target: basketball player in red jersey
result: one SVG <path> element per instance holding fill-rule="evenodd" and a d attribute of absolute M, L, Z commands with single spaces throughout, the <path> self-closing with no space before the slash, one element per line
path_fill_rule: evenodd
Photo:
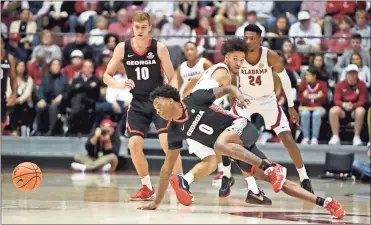
<path fill-rule="evenodd" d="M 155 196 L 155 191 L 150 180 L 149 174 L 148 163 L 143 152 L 143 148 L 144 138 L 148 131 L 150 123 L 153 122 L 157 129 L 161 146 L 166 154 L 168 148 L 167 139 L 167 131 L 170 121 L 164 120 L 157 114 L 149 97 L 150 93 L 157 87 L 164 85 L 163 71 L 166 74 L 169 84 L 178 89 L 178 81 L 166 45 L 150 37 L 149 34 L 152 28 L 151 21 L 151 17 L 148 13 L 140 12 L 133 17 L 133 27 L 134 37 L 124 42 L 119 43 L 114 50 L 113 56 L 107 67 L 102 80 L 110 87 L 118 89 L 130 89 L 133 96 L 128 112 L 127 121 L 127 127 L 129 135 L 129 147 L 133 163 L 141 179 L 142 186 L 137 193 L 130 195 L 131 200 L 152 200 Z M 117 83 L 112 77 L 119 68 L 120 63 L 124 64 L 128 79 L 125 83 Z M 173 171 L 175 174 L 182 173 L 181 157 L 179 157 Z"/>
<path fill-rule="evenodd" d="M 289 109 L 290 120 L 299 127 L 299 117 L 295 109 L 291 91 L 291 85 L 289 77 L 281 60 L 279 55 L 272 50 L 261 46 L 261 31 L 258 26 L 251 24 L 244 28 L 244 38 L 248 48 L 246 55 L 246 59 L 240 71 L 237 84 L 242 93 L 248 98 L 251 104 L 244 109 L 237 106 L 233 108 L 235 113 L 243 117 L 249 118 L 253 113 L 258 113 L 264 118 L 265 126 L 274 130 L 288 151 L 298 171 L 302 187 L 308 191 L 314 194 L 308 175 L 307 175 L 299 149 L 291 133 L 289 123 L 281 108 L 278 104 L 274 90 L 274 79 L 273 72 L 277 73 L 285 93 Z M 223 181 L 230 183 L 226 179 L 221 181 L 223 188 Z"/>

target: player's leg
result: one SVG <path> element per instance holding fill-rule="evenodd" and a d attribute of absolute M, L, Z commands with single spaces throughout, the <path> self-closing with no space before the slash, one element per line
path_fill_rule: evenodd
<path fill-rule="evenodd" d="M 168 150 L 168 146 L 167 131 L 170 124 L 170 121 L 167 121 L 163 119 L 155 112 L 154 113 L 153 105 L 151 105 L 153 112 L 153 123 L 154 123 L 158 133 L 159 137 L 160 144 L 166 155 Z M 182 174 L 183 172 L 182 165 L 181 156 L 180 153 L 173 169 L 173 174 Z"/>
<path fill-rule="evenodd" d="M 87 155 L 77 154 L 74 157 L 74 161 L 75 162 L 71 163 L 71 168 L 74 170 L 80 171 L 85 172 L 83 171 L 90 170 L 91 170 L 90 167 L 91 166 L 95 163 L 94 162 L 95 159 Z M 88 168 L 89 165 L 89 169 Z"/>
<path fill-rule="evenodd" d="M 362 145 L 362 141 L 360 137 L 360 135 L 363 125 L 364 121 L 364 117 L 366 113 L 366 112 L 365 108 L 361 106 L 362 107 L 357 107 L 353 112 L 353 117 L 355 121 L 354 132 L 353 145 L 358 146 L 358 145 Z"/>
<path fill-rule="evenodd" d="M 281 107 L 279 105 L 275 99 L 274 99 L 268 104 L 261 105 L 259 113 L 263 116 L 265 121 L 266 127 L 271 127 L 277 135 L 287 150 L 296 168 L 300 178 L 301 186 L 308 191 L 314 193 L 313 189 L 305 168 L 300 151 L 297 144 L 292 135 L 290 128 L 289 122 Z"/>
<path fill-rule="evenodd" d="M 127 126 L 129 137 L 128 148 L 129 148 L 132 161 L 141 180 L 142 186 L 137 193 L 131 195 L 130 198 L 132 200 L 153 200 L 155 196 L 154 195 L 154 189 L 151 182 L 149 174 L 148 162 L 143 152 L 144 138 L 149 129 L 149 125 L 151 121 L 151 112 L 146 112 L 146 102 L 141 101 L 136 99 L 133 99 L 130 105 L 130 107 L 127 113 Z"/>
<path fill-rule="evenodd" d="M 217 161 L 217 174 L 214 176 L 213 181 L 213 185 L 217 185 L 217 186 L 221 185 L 222 178 L 223 174 L 223 167 L 222 156 L 218 154 L 216 155 Z"/>
<path fill-rule="evenodd" d="M 329 120 L 332 132 L 332 137 L 329 142 L 329 144 L 340 144 L 339 131 L 340 123 L 340 119 L 345 117 L 345 113 L 342 108 L 338 106 L 335 106 L 331 108 L 329 112 Z"/>

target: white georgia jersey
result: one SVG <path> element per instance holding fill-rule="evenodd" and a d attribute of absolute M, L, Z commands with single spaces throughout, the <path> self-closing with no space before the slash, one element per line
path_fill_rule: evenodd
<path fill-rule="evenodd" d="M 230 83 L 231 85 L 231 75 L 230 71 L 228 67 L 225 63 L 217 63 L 219 64 L 215 64 L 206 70 L 201 77 L 198 82 L 193 89 L 192 92 L 194 92 L 201 89 L 210 89 L 219 87 L 219 84 L 216 80 L 212 78 L 212 76 L 216 69 L 220 68 L 224 68 L 227 70 L 230 77 L 229 85 Z M 227 95 L 213 101 L 215 104 L 219 104 L 224 101 L 228 99 L 227 96 Z"/>
<path fill-rule="evenodd" d="M 254 65 L 249 64 L 245 59 L 240 70 L 239 76 L 237 80 L 237 84 L 243 94 L 250 96 L 254 98 L 257 98 L 269 95 L 274 94 L 274 84 L 273 73 L 272 69 L 268 64 L 268 51 L 269 49 L 265 47 L 261 47 L 262 49 L 262 53 L 259 62 Z"/>
<path fill-rule="evenodd" d="M 203 73 L 204 71 L 204 63 L 206 59 L 207 58 L 200 58 L 198 62 L 192 67 L 190 67 L 187 65 L 187 61 L 183 62 L 180 66 L 180 75 L 182 78 L 183 83 L 180 89 L 180 92 L 183 92 L 184 89 L 190 80 L 196 76 Z"/>

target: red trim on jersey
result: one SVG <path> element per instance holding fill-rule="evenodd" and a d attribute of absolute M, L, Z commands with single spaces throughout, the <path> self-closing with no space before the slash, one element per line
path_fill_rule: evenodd
<path fill-rule="evenodd" d="M 168 129 L 170 125 L 171 121 L 169 120 L 166 126 L 166 127 L 158 129 L 157 128 L 157 132 L 165 131 L 168 130 Z"/>
<path fill-rule="evenodd" d="M 232 114 L 230 114 L 222 110 L 221 109 L 214 106 L 210 106 L 209 108 L 214 111 L 218 113 L 226 115 L 231 117 L 235 119 L 241 118 L 239 116 Z"/>
<path fill-rule="evenodd" d="M 275 124 L 271 126 L 271 129 L 274 129 L 280 125 L 281 115 L 282 117 L 282 111 L 279 104 L 278 105 L 278 101 L 277 99 L 277 104 L 278 114 L 277 119 Z"/>
<path fill-rule="evenodd" d="M 183 123 L 189 119 L 188 111 L 187 110 L 186 106 L 183 101 L 179 102 L 181 103 L 185 113 L 185 118 L 180 120 L 174 120 L 174 121 L 179 123 Z"/>
<path fill-rule="evenodd" d="M 129 133 L 136 133 L 142 135 L 144 138 L 144 132 L 137 130 L 132 130 L 129 123 L 128 116 L 129 118 L 129 113 L 131 106 L 131 102 L 130 102 L 127 112 L 126 122 L 128 130 L 129 130 Z"/>
<path fill-rule="evenodd" d="M 245 59 L 249 65 L 254 66 L 255 66 L 260 62 L 263 50 L 261 46 L 259 49 L 260 53 L 259 51 L 259 57 L 258 58 L 259 60 L 254 64 L 250 63 L 247 59 L 247 55 L 245 58 Z"/>
<path fill-rule="evenodd" d="M 145 51 L 141 53 L 134 47 L 133 39 L 130 39 L 130 43 L 131 47 L 134 52 L 135 53 L 140 56 L 146 55 L 145 54 L 148 52 L 150 45 L 151 47 L 152 39 L 151 37 L 149 40 Z"/>
<path fill-rule="evenodd" d="M 232 109 L 233 113 L 237 115 L 238 117 L 239 115 L 236 108 L 236 104 L 235 103 L 232 107 Z"/>

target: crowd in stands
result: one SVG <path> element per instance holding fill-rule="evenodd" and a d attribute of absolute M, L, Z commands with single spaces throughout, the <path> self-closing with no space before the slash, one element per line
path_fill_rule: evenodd
<path fill-rule="evenodd" d="M 369 108 L 370 86 L 370 47 L 371 3 L 367 1 L 265 1 L 261 2 L 249 1 L 185 1 L 181 2 L 129 1 L 99 1 L 89 0 L 67 1 L 1 1 L 2 16 L 1 35 L 7 51 L 17 59 L 18 100 L 17 105 L 10 110 L 10 119 L 7 129 L 14 135 L 48 135 L 88 133 L 105 118 L 110 117 L 124 132 L 126 113 L 131 97 L 130 92 L 108 89 L 102 81 L 102 76 L 117 44 L 131 37 L 132 31 L 131 19 L 137 11 L 149 12 L 152 16 L 152 34 L 168 46 L 171 58 L 175 68 L 179 66 L 184 59 L 184 44 L 189 41 L 196 42 L 198 54 L 215 63 L 222 61 L 219 51 L 225 35 L 243 36 L 243 28 L 249 24 L 256 24 L 262 29 L 263 45 L 279 52 L 291 77 L 293 90 L 301 117 L 302 144 L 317 144 L 322 121 L 329 117 L 328 125 L 330 144 L 340 144 L 339 127 L 351 125 L 354 129 L 353 145 L 363 144 L 360 139 L 365 113 Z M 120 83 L 126 79 L 123 64 L 115 77 Z M 280 104 L 285 105 L 284 93 L 279 94 Z M 339 119 L 346 117 L 346 121 L 339 124 Z M 8 87 L 8 95 L 12 90 Z"/>

